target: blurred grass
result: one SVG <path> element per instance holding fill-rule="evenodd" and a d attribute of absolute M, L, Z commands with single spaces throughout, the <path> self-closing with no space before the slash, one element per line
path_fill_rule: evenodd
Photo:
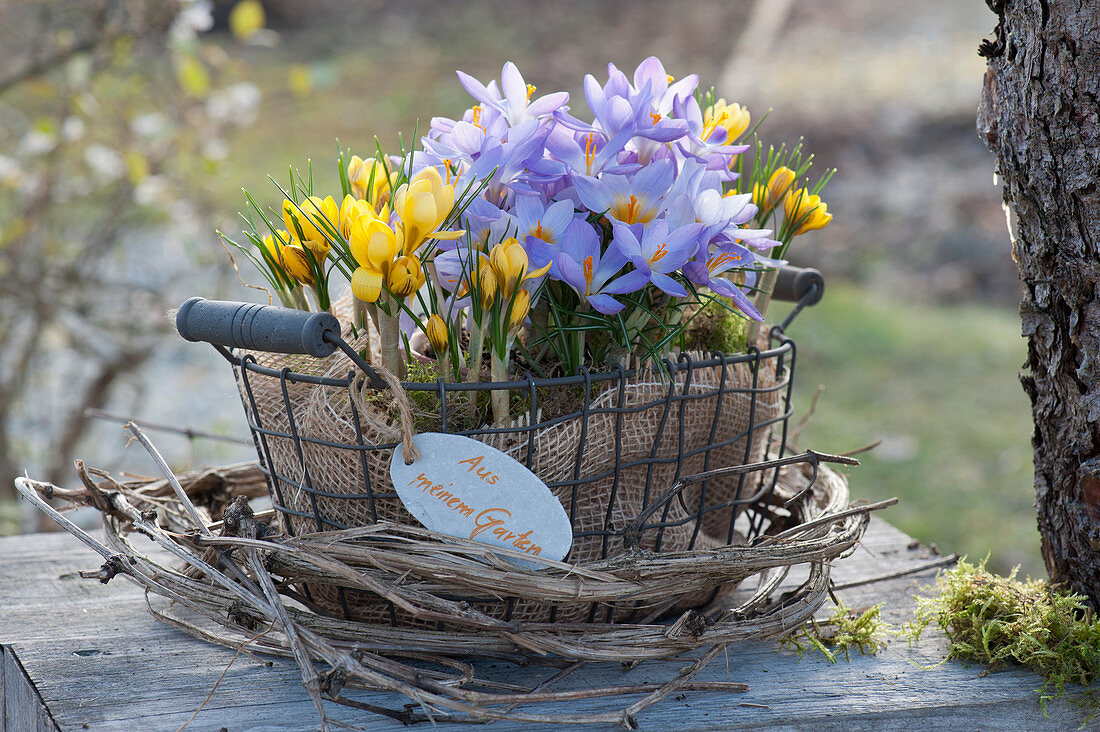
<path fill-rule="evenodd" d="M 991 567 L 1002 573 L 1018 563 L 1028 575 L 1044 575 L 1033 504 L 1030 407 L 1016 377 L 1026 356 L 1026 342 L 1020 337 L 1018 317 L 1014 311 L 980 306 L 932 306 L 907 302 L 831 282 L 822 303 L 803 312 L 788 331 L 798 344 L 794 416 L 804 415 L 819 384 L 826 386 L 809 425 L 800 437 L 800 447 L 842 453 L 883 439 L 881 447 L 859 456 L 863 464 L 849 473 L 852 498 L 874 500 L 897 496 L 901 502 L 882 516 L 925 544 L 934 542 L 944 553 L 957 551 L 977 560 L 989 553 Z M 775 320 L 784 311 L 775 308 Z"/>

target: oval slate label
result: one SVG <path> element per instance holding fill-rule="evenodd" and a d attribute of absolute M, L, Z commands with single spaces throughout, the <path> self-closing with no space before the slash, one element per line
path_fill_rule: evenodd
<path fill-rule="evenodd" d="M 562 560 L 568 552 L 572 541 L 571 524 L 561 504 L 540 479 L 523 465 L 499 450 L 468 437 L 439 433 L 423 433 L 415 436 L 413 441 L 423 456 L 409 465 L 404 464 L 402 444 L 398 444 L 391 459 L 390 475 L 397 494 L 411 514 L 427 528 L 452 536 L 470 539 L 547 559 Z M 541 565 L 507 557 L 536 569 Z"/>

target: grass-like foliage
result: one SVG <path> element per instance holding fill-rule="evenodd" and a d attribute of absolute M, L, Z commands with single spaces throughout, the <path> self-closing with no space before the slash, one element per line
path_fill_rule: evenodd
<path fill-rule="evenodd" d="M 918 638 L 923 629 L 934 623 L 944 630 L 949 640 L 948 658 L 981 663 L 992 669 L 1012 664 L 1020 664 L 1041 674 L 1046 681 L 1039 692 L 1044 711 L 1046 701 L 1065 695 L 1067 684 L 1091 685 L 1100 675 L 1100 623 L 1080 595 L 1063 591 L 1041 580 L 1017 581 L 1015 569 L 1007 578 L 986 571 L 985 560 L 974 565 L 961 560 L 955 568 L 940 574 L 934 587 L 935 596 L 918 598 L 917 618 L 909 628 L 913 638 Z M 1100 705 L 1100 695 L 1090 690 L 1083 698 L 1074 699 L 1087 708 L 1091 721 Z"/>
<path fill-rule="evenodd" d="M 882 604 L 877 604 L 861 612 L 850 610 L 843 602 L 839 602 L 832 616 L 824 621 L 812 620 L 793 632 L 780 639 L 781 644 L 794 649 L 800 658 L 807 650 L 820 652 L 832 663 L 836 663 L 839 654 L 843 653 L 845 660 L 850 661 L 851 651 L 857 650 L 864 655 L 873 655 L 886 646 L 893 627 L 880 618 Z"/>

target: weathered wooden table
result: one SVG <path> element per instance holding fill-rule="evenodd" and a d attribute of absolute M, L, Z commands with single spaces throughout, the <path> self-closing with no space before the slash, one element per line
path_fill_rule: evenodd
<path fill-rule="evenodd" d="M 121 579 L 106 585 L 78 577 L 78 570 L 98 568 L 101 559 L 66 533 L 0 538 L 0 729 L 15 732 L 26 730 L 178 730 L 205 703 L 186 730 L 314 730 L 318 718 L 292 661 L 276 659 L 270 668 L 242 655 L 228 668 L 234 652 L 204 643 L 156 621 L 146 611 L 143 593 Z M 642 729 L 670 730 L 839 728 L 853 730 L 932 728 L 1000 730 L 1075 729 L 1085 718 L 1080 708 L 1062 701 L 1047 706 L 1051 717 L 1043 717 L 1035 690 L 1043 683 L 1037 675 L 1017 669 L 983 675 L 984 668 L 950 663 L 925 671 L 944 657 L 944 636 L 930 630 L 915 648 L 898 639 L 876 657 L 858 657 L 832 665 L 817 653 L 801 658 L 769 641 L 733 645 L 696 679 L 700 681 L 741 681 L 751 686 L 746 694 L 693 692 L 669 698 L 638 715 Z M 861 549 L 837 565 L 834 576 L 839 586 L 929 563 L 929 553 L 880 519 L 874 519 Z M 932 569 L 914 575 L 838 590 L 837 595 L 853 608 L 884 601 L 884 619 L 897 626 L 911 618 L 914 594 L 935 575 Z M 646 662 L 628 671 L 618 664 L 589 666 L 559 682 L 555 689 L 668 680 L 685 661 Z M 552 672 L 488 662 L 479 664 L 480 675 L 535 685 Z M 331 718 L 369 730 L 400 728 L 396 721 L 332 704 Z M 361 694 L 359 700 L 399 707 L 403 701 L 380 694 Z M 622 708 L 621 700 L 586 700 L 587 710 Z M 496 722 L 493 729 L 531 729 L 530 725 Z M 449 724 L 435 727 L 443 731 L 471 728 Z"/>

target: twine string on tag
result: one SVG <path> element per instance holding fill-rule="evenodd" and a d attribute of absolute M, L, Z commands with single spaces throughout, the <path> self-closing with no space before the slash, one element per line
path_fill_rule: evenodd
<path fill-rule="evenodd" d="M 415 433 L 413 409 L 408 396 L 399 379 L 391 372 L 380 364 L 371 366 L 374 370 L 387 384 L 397 407 L 401 424 L 400 434 L 403 445 L 403 458 L 406 465 L 410 465 L 422 455 L 413 442 Z M 376 415 L 376 411 L 365 404 L 365 392 L 370 388 L 368 380 L 364 378 L 359 390 L 353 392 L 358 398 L 362 420 L 374 429 L 384 434 L 393 432 L 393 427 L 381 421 Z"/>

